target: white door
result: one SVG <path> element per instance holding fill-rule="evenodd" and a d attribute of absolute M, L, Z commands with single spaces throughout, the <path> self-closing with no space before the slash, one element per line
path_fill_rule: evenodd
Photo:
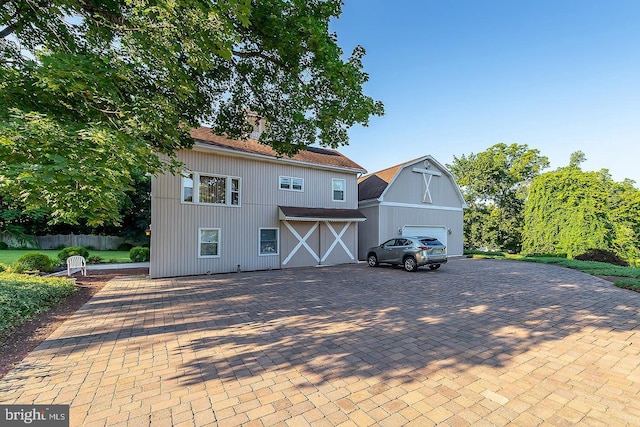
<path fill-rule="evenodd" d="M 448 232 L 446 226 L 413 225 L 407 225 L 402 228 L 402 236 L 425 236 L 437 238 L 441 243 L 447 246 L 447 242 Z"/>

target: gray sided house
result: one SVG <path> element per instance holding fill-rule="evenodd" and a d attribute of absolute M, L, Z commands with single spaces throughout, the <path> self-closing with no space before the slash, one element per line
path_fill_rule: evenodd
<path fill-rule="evenodd" d="M 337 151 L 311 147 L 293 157 L 278 157 L 272 149 L 253 140 L 232 140 L 215 135 L 206 127 L 191 131 L 196 143 L 192 149 L 180 151 L 176 157 L 185 165 L 182 176 L 166 174 L 152 178 L 151 278 L 165 277 L 349 263 L 357 262 L 358 223 L 366 219 L 358 209 L 357 176 L 367 171 Z"/>
<path fill-rule="evenodd" d="M 449 256 L 463 255 L 463 209 L 467 207 L 459 188 L 452 174 L 432 157 L 428 155 L 362 177 L 358 180 L 359 210 L 366 216 L 367 220 L 359 224 L 359 259 L 365 259 L 367 249 L 394 237 L 403 236 L 429 236 L 436 237 L 446 245 Z"/>

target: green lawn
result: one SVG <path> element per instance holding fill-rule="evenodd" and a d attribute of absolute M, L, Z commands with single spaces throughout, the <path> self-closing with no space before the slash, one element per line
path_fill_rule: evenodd
<path fill-rule="evenodd" d="M 6 250 L 0 250 L 0 264 L 10 265 L 17 261 L 22 256 L 27 253 L 35 252 L 45 254 L 53 259 L 57 259 L 57 255 L 61 251 L 57 250 L 23 249 L 8 249 Z M 105 262 L 116 262 L 120 263 L 131 262 L 128 251 L 99 251 L 89 251 L 90 256 L 98 256 Z"/>
<path fill-rule="evenodd" d="M 46 311 L 77 290 L 73 280 L 62 278 L 47 278 L 18 274 L 0 273 L 0 337 L 5 336 L 12 328 L 21 324 L 38 314 Z"/>

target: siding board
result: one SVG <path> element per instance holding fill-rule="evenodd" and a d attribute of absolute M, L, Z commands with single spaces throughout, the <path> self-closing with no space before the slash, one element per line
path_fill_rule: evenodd
<path fill-rule="evenodd" d="M 233 157 L 199 151 L 181 151 L 176 158 L 185 165 L 185 170 L 196 172 L 241 177 L 240 206 L 221 206 L 185 203 L 181 201 L 181 177 L 168 174 L 152 177 L 152 224 L 150 277 L 166 277 L 215 273 L 234 272 L 239 268 L 244 271 L 281 268 L 281 261 L 297 242 L 292 235 L 286 235 L 278 217 L 278 205 L 310 207 L 357 209 L 357 186 L 355 173 L 307 167 L 282 163 L 262 161 L 244 157 Z M 220 228 L 220 258 L 198 258 L 198 228 Z M 259 256 L 259 231 L 261 227 L 280 229 L 280 256 Z M 279 189 L 279 175 L 304 178 L 304 192 L 283 191 Z M 332 182 L 333 178 L 345 179 L 347 183 L 346 202 L 332 202 Z M 300 265 L 316 265 L 315 260 L 309 255 L 308 259 L 294 261 Z M 349 235 L 353 245 L 352 254 L 356 251 L 355 240 L 350 236 L 358 233 L 350 230 Z"/>

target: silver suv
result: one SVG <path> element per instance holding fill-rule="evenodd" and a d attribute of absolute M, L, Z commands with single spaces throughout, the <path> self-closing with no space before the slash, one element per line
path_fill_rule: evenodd
<path fill-rule="evenodd" d="M 403 263 L 405 270 L 411 272 L 416 271 L 419 266 L 429 265 L 430 269 L 435 270 L 439 268 L 442 264 L 447 262 L 446 247 L 437 238 L 421 236 L 419 237 L 403 237 L 391 239 L 378 246 L 370 248 L 367 252 L 367 262 L 370 267 L 377 267 L 381 262 L 395 266 Z"/>

